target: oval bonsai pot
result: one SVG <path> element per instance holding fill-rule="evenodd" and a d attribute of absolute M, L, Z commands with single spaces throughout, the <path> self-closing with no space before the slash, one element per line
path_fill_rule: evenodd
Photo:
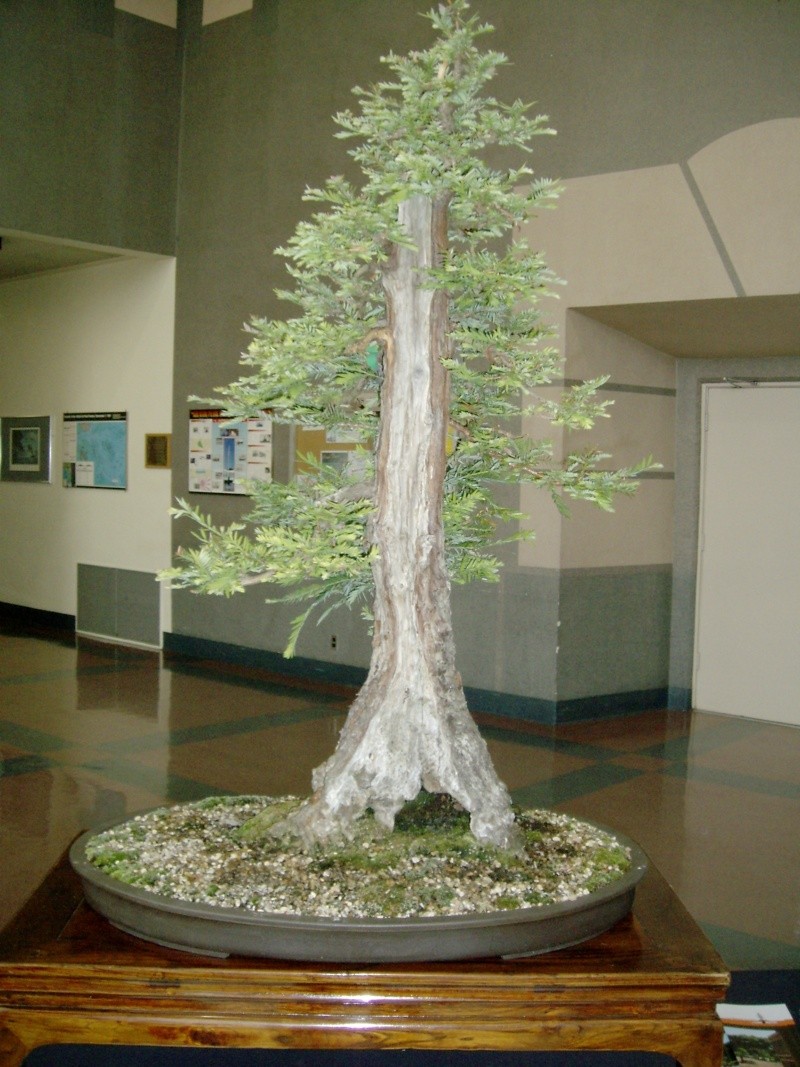
<path fill-rule="evenodd" d="M 637 886 L 647 870 L 647 858 L 636 844 L 614 831 L 610 831 L 619 843 L 630 850 L 631 866 L 625 874 L 592 892 L 569 901 L 518 909 L 444 916 L 396 918 L 330 918 L 262 912 L 183 901 L 130 886 L 105 874 L 86 858 L 86 844 L 99 830 L 84 832 L 70 848 L 70 862 L 81 879 L 87 903 L 118 928 L 137 937 L 172 948 L 203 955 L 267 957 L 314 962 L 361 963 L 416 962 L 535 955 L 574 945 L 605 932 L 630 912 Z"/>

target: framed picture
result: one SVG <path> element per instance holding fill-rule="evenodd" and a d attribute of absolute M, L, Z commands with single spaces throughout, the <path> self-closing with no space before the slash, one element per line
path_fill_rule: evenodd
<path fill-rule="evenodd" d="M 171 434 L 145 434 L 145 468 L 169 469 L 171 465 Z"/>
<path fill-rule="evenodd" d="M 0 480 L 7 481 L 49 482 L 51 458 L 50 416 L 38 416 L 34 417 L 3 417 L 0 421 Z"/>

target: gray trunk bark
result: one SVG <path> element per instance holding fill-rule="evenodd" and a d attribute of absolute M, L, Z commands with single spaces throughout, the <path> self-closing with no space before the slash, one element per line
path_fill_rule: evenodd
<path fill-rule="evenodd" d="M 471 812 L 471 826 L 476 838 L 508 848 L 517 844 L 509 794 L 496 774 L 487 749 L 468 710 L 456 665 L 442 519 L 442 500 L 448 416 L 448 375 L 440 360 L 447 354 L 447 297 L 424 287 L 424 273 L 446 245 L 446 207 L 419 196 L 400 205 L 400 217 L 415 247 L 398 247 L 384 274 L 390 341 L 385 352 L 377 467 L 376 506 L 372 535 L 379 552 L 374 566 L 375 588 L 373 649 L 369 674 L 350 711 L 334 754 L 313 773 L 313 797 L 290 821 L 293 829 L 309 840 L 345 834 L 354 820 L 369 806 L 381 824 L 391 830 L 396 812 L 422 789 L 449 794 Z"/>

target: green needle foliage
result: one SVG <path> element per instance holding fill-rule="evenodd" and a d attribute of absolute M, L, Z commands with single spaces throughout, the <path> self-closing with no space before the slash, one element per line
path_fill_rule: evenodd
<path fill-rule="evenodd" d="M 252 509 L 242 521 L 220 528 L 183 500 L 173 512 L 194 522 L 195 544 L 181 549 L 177 566 L 161 575 L 172 584 L 226 597 L 257 581 L 287 588 L 277 599 L 309 602 L 293 628 L 287 653 L 292 654 L 299 630 L 313 608 L 367 603 L 372 587 L 371 563 L 377 550 L 371 534 L 375 443 L 379 434 L 383 364 L 391 342 L 382 276 L 395 248 L 409 241 L 398 221 L 398 204 L 421 195 L 447 211 L 446 251 L 423 284 L 446 295 L 449 318 L 449 416 L 451 445 L 445 478 L 443 507 L 448 570 L 453 582 L 497 579 L 497 529 L 522 517 L 494 501 L 492 483 L 527 481 L 543 487 L 564 510 L 564 498 L 584 499 L 610 511 L 615 493 L 634 491 L 636 477 L 649 463 L 623 470 L 599 469 L 608 456 L 598 452 L 575 453 L 556 463 L 552 441 L 529 439 L 518 432 L 526 415 L 536 414 L 558 427 L 585 429 L 607 411 L 596 395 L 603 378 L 568 389 L 559 401 L 537 397 L 536 390 L 559 376 L 560 358 L 538 304 L 558 283 L 541 258 L 518 239 L 519 227 L 532 213 L 552 206 L 559 190 L 552 181 L 536 179 L 527 164 L 501 170 L 491 164 L 499 149 L 529 153 L 535 137 L 554 133 L 526 104 L 502 104 L 485 91 L 506 56 L 478 46 L 491 29 L 469 14 L 468 0 L 449 0 L 427 14 L 437 36 L 427 50 L 383 57 L 392 79 L 354 90 L 360 108 L 337 113 L 338 136 L 355 142 L 348 151 L 362 171 L 359 185 L 334 176 L 321 188 L 307 189 L 305 199 L 321 206 L 278 253 L 286 258 L 293 286 L 278 295 L 300 309 L 293 319 L 250 322 L 251 343 L 242 360 L 248 373 L 218 392 L 232 418 L 270 412 L 276 421 L 348 431 L 364 443 L 355 475 L 308 461 L 308 472 L 290 484 L 252 484 Z"/>

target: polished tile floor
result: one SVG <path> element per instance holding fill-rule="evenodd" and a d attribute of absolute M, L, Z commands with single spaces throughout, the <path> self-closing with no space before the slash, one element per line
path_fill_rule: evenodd
<path fill-rule="evenodd" d="M 306 793 L 312 769 L 332 751 L 347 703 L 346 694 L 277 683 L 264 677 L 112 646 L 22 632 L 0 627 L 0 925 L 9 919 L 79 831 L 164 802 L 198 798 L 213 792 Z M 657 711 L 553 728 L 478 716 L 499 772 L 517 800 L 528 806 L 548 806 L 610 825 L 639 842 L 733 969 L 800 968 L 800 729 L 729 716 Z"/>

